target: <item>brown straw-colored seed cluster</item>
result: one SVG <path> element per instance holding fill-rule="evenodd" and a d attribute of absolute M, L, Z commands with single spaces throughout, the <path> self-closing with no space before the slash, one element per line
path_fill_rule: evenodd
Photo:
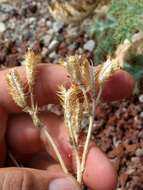
<path fill-rule="evenodd" d="M 82 184 L 82 180 L 83 174 L 85 168 L 85 164 L 91 136 L 94 119 L 95 109 L 96 106 L 99 102 L 102 90 L 102 87 L 99 92 L 99 93 L 96 92 L 95 87 L 95 71 L 91 65 L 89 60 L 85 56 L 75 55 L 76 56 L 71 56 L 69 57 L 65 60 L 61 62 L 64 67 L 66 68 L 70 76 L 72 83 L 71 88 L 67 89 L 62 86 L 59 90 L 59 97 L 60 95 L 62 105 L 64 109 L 64 114 L 65 124 L 68 129 L 69 133 L 71 146 L 73 147 L 73 152 L 75 157 L 76 163 L 77 168 L 76 169 L 77 181 L 81 184 Z M 80 134 L 83 133 L 83 124 L 82 122 L 86 116 L 86 119 L 88 116 L 89 123 L 87 135 L 85 143 L 80 144 Z M 104 72 L 104 76 L 108 76 L 103 78 L 103 84 L 109 75 L 109 71 L 108 74 Z M 81 146 L 83 146 L 83 151 L 81 156 L 80 149 Z M 102 74 L 104 69 L 102 67 Z M 100 77 L 100 73 L 99 73 L 99 79 Z"/>
<path fill-rule="evenodd" d="M 7 80 L 9 88 L 10 95 L 11 95 L 14 101 L 19 107 L 23 108 L 23 109 L 27 107 L 27 100 L 24 90 L 24 86 L 17 71 L 13 69 L 12 69 L 10 73 L 7 76 Z"/>
<path fill-rule="evenodd" d="M 29 86 L 31 88 L 33 87 L 35 80 L 35 76 L 36 72 L 37 64 L 41 62 L 41 56 L 39 54 L 35 54 L 30 48 L 25 56 L 25 64 L 26 62 L 25 66 L 26 74 Z"/>

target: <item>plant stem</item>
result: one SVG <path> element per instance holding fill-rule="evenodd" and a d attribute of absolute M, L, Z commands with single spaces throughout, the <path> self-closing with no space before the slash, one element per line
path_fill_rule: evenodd
<path fill-rule="evenodd" d="M 41 129 L 41 133 L 43 133 L 43 134 L 46 138 L 46 140 L 47 138 L 49 142 L 53 149 L 55 153 L 62 168 L 65 174 L 68 174 L 69 173 L 67 167 L 66 167 L 61 155 L 57 147 L 57 146 L 53 140 L 51 136 L 48 132 L 46 127 L 44 125 Z"/>
<path fill-rule="evenodd" d="M 30 84 L 29 86 L 30 95 L 31 107 L 33 111 L 35 107 L 34 99 L 33 90 L 33 88 Z"/>
<path fill-rule="evenodd" d="M 16 159 L 10 151 L 8 151 L 8 155 L 11 160 L 16 167 L 22 167 L 22 165 L 18 163 Z"/>
<path fill-rule="evenodd" d="M 92 132 L 93 126 L 94 121 L 95 109 L 99 102 L 101 95 L 102 91 L 102 87 L 100 87 L 97 98 L 95 99 L 97 100 L 93 100 L 92 105 L 92 111 L 89 116 L 89 124 L 87 136 L 86 141 L 84 146 L 84 150 L 83 151 L 81 164 L 80 173 L 79 183 L 81 184 L 82 182 L 83 173 L 84 171 L 87 157 L 89 146 L 90 141 Z"/>
<path fill-rule="evenodd" d="M 60 152 L 58 149 L 56 144 L 47 130 L 45 126 L 40 120 L 37 114 L 37 110 L 33 109 L 35 108 L 33 106 L 32 110 L 29 110 L 28 112 L 31 117 L 35 127 L 40 130 L 40 134 L 42 134 L 41 137 L 41 139 L 43 134 L 45 138 L 46 138 L 53 149 L 61 166 L 61 167 L 66 175 L 67 173 L 68 175 L 68 170 L 64 162 Z M 33 100 L 33 95 L 31 96 L 32 98 Z M 34 106 L 34 104 L 32 105 Z"/>
<path fill-rule="evenodd" d="M 34 111 L 34 101 L 33 92 L 30 92 L 30 97 L 31 103 L 31 107 Z"/>
<path fill-rule="evenodd" d="M 67 125 L 68 125 L 69 133 L 72 143 L 73 150 L 76 162 L 76 169 L 77 181 L 80 182 L 80 165 L 81 167 L 80 162 L 80 158 L 79 153 L 77 147 L 77 146 L 74 135 L 72 125 L 71 127 L 71 123 L 69 119 Z"/>

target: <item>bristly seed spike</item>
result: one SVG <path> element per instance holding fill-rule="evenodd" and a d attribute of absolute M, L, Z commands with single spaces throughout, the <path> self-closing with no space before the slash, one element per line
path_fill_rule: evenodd
<path fill-rule="evenodd" d="M 35 82 L 35 76 L 37 65 L 38 64 L 40 63 L 41 59 L 41 58 L 40 54 L 36 54 L 33 50 L 29 48 L 25 56 L 25 65 L 27 80 L 30 88 L 33 88 L 33 86 Z"/>
<path fill-rule="evenodd" d="M 15 103 L 20 107 L 24 109 L 25 108 L 27 107 L 27 101 L 26 96 L 24 92 L 24 86 L 22 80 L 21 80 L 19 75 L 17 71 L 14 69 L 12 69 L 10 73 L 7 76 L 7 80 L 10 94 Z"/>

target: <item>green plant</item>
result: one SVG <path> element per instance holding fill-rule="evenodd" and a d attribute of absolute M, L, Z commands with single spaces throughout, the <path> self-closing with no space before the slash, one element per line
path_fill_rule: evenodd
<path fill-rule="evenodd" d="M 131 63 L 125 63 L 124 66 L 124 70 L 125 70 L 131 74 L 134 78 L 135 80 L 139 80 L 141 77 L 142 75 L 143 77 L 143 55 L 139 55 L 132 57 L 132 59 L 128 61 Z"/>
<path fill-rule="evenodd" d="M 96 16 L 91 25 L 90 31 L 90 35 L 95 36 L 97 43 L 97 47 L 95 51 L 95 64 L 98 64 L 104 62 L 108 54 L 113 54 L 116 47 L 126 39 L 131 40 L 132 35 L 138 32 L 139 32 L 143 31 L 143 26 L 142 22 L 143 18 L 143 0 L 112 0 L 109 6 L 109 8 L 106 15 L 97 17 Z"/>

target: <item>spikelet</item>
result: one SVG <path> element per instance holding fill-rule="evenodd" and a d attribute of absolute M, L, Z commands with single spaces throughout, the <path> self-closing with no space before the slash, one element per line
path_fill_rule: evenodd
<path fill-rule="evenodd" d="M 15 103 L 20 107 L 24 109 L 25 108 L 27 107 L 27 103 L 25 94 L 24 93 L 24 89 L 23 84 L 17 71 L 13 69 L 12 69 L 10 73 L 7 76 L 7 80 L 10 94 Z"/>
<path fill-rule="evenodd" d="M 40 63 L 41 59 L 41 56 L 39 54 L 35 54 L 33 50 L 32 49 L 28 49 L 28 51 L 26 55 L 25 56 L 25 64 L 26 74 L 28 82 L 30 88 L 32 89 L 35 81 L 35 76 L 37 64 Z"/>
<path fill-rule="evenodd" d="M 81 69 L 81 73 L 83 82 L 86 86 L 88 89 L 88 90 L 94 88 L 94 84 L 92 72 L 92 67 L 91 69 L 90 63 L 86 56 L 84 55 L 82 56 L 81 57 L 81 62 L 80 60 L 81 64 L 80 65 Z"/>
<path fill-rule="evenodd" d="M 76 99 L 76 106 L 74 108 L 74 112 L 72 116 L 72 120 L 71 123 L 72 121 L 72 126 L 74 126 L 73 128 L 74 138 L 75 136 L 75 141 L 78 146 L 79 142 L 79 135 L 81 128 L 81 124 L 83 117 L 83 105 L 84 104 L 80 103 L 79 99 Z"/>
<path fill-rule="evenodd" d="M 73 84 L 69 89 L 67 89 L 63 86 L 61 86 L 59 87 L 58 96 L 60 97 L 61 103 L 64 109 L 66 108 L 68 112 L 70 108 L 71 110 L 75 105 L 76 99 L 78 99 L 82 96 L 81 92 L 82 93 L 79 87 L 78 86 Z"/>
<path fill-rule="evenodd" d="M 98 80 L 99 84 L 103 84 L 110 76 L 113 71 L 113 66 L 111 58 L 109 57 L 105 63 L 104 63 L 100 69 L 98 76 Z"/>
<path fill-rule="evenodd" d="M 65 124 L 69 131 L 70 139 L 71 137 L 71 142 L 75 142 L 73 143 L 76 144 L 78 143 L 78 133 L 80 129 L 80 125 L 82 118 L 82 105 L 80 103 L 80 96 L 82 96 L 82 92 L 78 86 L 76 85 L 72 85 L 70 89 L 66 89 L 62 86 L 61 86 L 58 94 L 61 100 L 61 103 L 64 109 L 64 114 Z"/>
<path fill-rule="evenodd" d="M 71 56 L 67 57 L 66 61 L 65 62 L 65 66 L 67 70 L 70 75 L 72 81 L 77 84 L 83 84 L 83 81 L 81 73 L 80 60 L 81 56 L 77 55 L 73 56 Z"/>
<path fill-rule="evenodd" d="M 78 85 L 87 92 L 88 91 L 93 88 L 93 78 L 90 63 L 88 59 L 87 59 L 85 55 L 81 56 L 82 55 L 77 55 L 73 56 L 69 56 L 65 61 L 62 61 L 62 65 L 65 67 L 69 74 L 71 78 L 72 82 Z"/>

